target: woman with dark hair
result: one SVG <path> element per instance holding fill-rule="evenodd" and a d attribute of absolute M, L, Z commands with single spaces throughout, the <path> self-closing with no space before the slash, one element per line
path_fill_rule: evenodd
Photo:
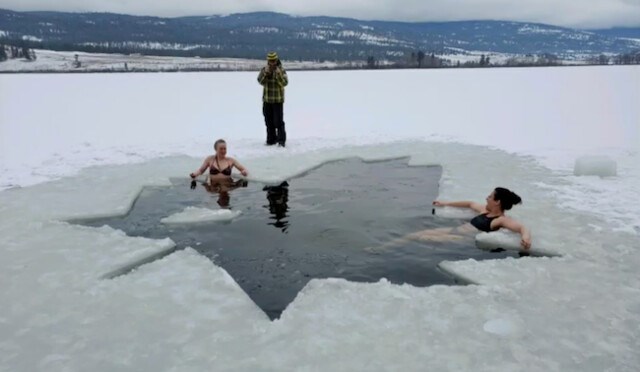
<path fill-rule="evenodd" d="M 410 240 L 429 241 L 447 241 L 463 239 L 467 236 L 477 231 L 490 232 L 504 228 L 517 233 L 521 234 L 521 245 L 523 249 L 528 250 L 531 246 L 531 233 L 523 224 L 505 215 L 505 211 L 509 210 L 515 205 L 523 203 L 521 198 L 513 192 L 505 188 L 497 187 L 487 196 L 485 206 L 479 203 L 468 201 L 454 201 L 450 202 L 440 201 L 434 201 L 433 206 L 443 206 L 465 208 L 469 208 L 479 214 L 473 218 L 467 224 L 452 228 L 443 228 L 423 230 L 392 241 L 383 245 L 382 248 L 400 245 Z"/>

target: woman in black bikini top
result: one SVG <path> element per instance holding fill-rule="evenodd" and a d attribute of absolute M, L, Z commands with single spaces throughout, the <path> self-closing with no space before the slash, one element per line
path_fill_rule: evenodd
<path fill-rule="evenodd" d="M 209 182 L 222 181 L 230 179 L 233 167 L 237 168 L 244 177 L 248 176 L 248 171 L 239 162 L 232 158 L 226 156 L 227 150 L 227 146 L 224 140 L 221 139 L 215 142 L 214 147 L 216 154 L 208 157 L 205 159 L 202 165 L 197 171 L 190 174 L 190 178 L 194 179 L 204 173 L 208 167 L 210 171 Z M 191 187 L 194 188 L 193 182 Z M 227 165 L 223 168 L 221 167 Z"/>
<path fill-rule="evenodd" d="M 217 155 L 215 158 L 216 168 L 212 165 L 209 166 L 211 175 L 216 175 L 221 174 L 225 176 L 229 176 L 230 178 L 232 171 L 233 163 L 230 163 L 226 169 L 220 170 L 220 167 Z"/>
<path fill-rule="evenodd" d="M 405 244 L 411 240 L 444 242 L 463 239 L 468 235 L 478 230 L 486 232 L 490 232 L 505 228 L 521 235 L 521 246 L 526 250 L 530 248 L 531 244 L 531 235 L 529 230 L 523 225 L 517 221 L 506 216 L 504 212 L 512 208 L 513 205 L 518 204 L 522 202 L 520 197 L 508 189 L 497 187 L 486 199 L 486 205 L 467 201 L 458 201 L 452 202 L 434 201 L 432 205 L 439 206 L 447 206 L 454 207 L 469 208 L 479 213 L 468 223 L 458 227 L 452 228 L 445 228 L 429 229 L 412 233 L 400 238 L 395 239 L 378 247 L 365 249 L 374 252 L 378 252 L 386 248 L 393 247 Z"/>
<path fill-rule="evenodd" d="M 505 211 L 510 210 L 513 205 L 521 204 L 522 200 L 518 195 L 505 188 L 497 187 L 493 191 L 486 199 L 486 205 L 467 201 L 446 202 L 440 201 L 434 201 L 432 205 L 439 206 L 447 206 L 454 207 L 469 208 L 479 213 L 477 216 L 470 220 L 470 225 L 483 232 L 490 232 L 505 228 L 521 235 L 521 244 L 523 248 L 528 249 L 531 245 L 531 238 L 530 231 L 523 225 L 517 221 L 505 215 Z"/>
<path fill-rule="evenodd" d="M 492 221 L 500 216 L 495 216 L 489 217 L 487 213 L 483 213 L 476 216 L 470 220 L 470 224 L 480 231 L 487 232 L 495 231 L 496 229 L 492 228 Z"/>

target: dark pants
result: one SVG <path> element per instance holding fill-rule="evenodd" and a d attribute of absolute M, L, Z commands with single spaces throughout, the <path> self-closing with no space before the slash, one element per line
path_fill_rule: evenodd
<path fill-rule="evenodd" d="M 277 143 L 284 145 L 286 141 L 286 137 L 285 124 L 283 120 L 283 103 L 263 103 L 263 112 L 267 133 L 267 144 L 270 145 Z"/>

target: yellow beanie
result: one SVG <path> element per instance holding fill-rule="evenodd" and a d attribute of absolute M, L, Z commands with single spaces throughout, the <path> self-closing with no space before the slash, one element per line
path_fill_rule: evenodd
<path fill-rule="evenodd" d="M 278 56 L 276 52 L 271 52 L 267 54 L 267 60 L 270 61 L 274 61 L 278 60 Z"/>

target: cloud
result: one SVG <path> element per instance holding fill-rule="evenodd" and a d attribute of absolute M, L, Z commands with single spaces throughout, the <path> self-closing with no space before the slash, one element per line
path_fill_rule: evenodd
<path fill-rule="evenodd" d="M 207 15 L 237 13 L 256 11 L 273 11 L 304 16 L 319 15 L 338 16 L 369 20 L 427 21 L 480 20 L 504 20 L 538 22 L 571 27 L 602 28 L 617 26 L 640 27 L 640 0 L 325 0 L 312 2 L 295 0 L 134 0 L 0 0 L 0 8 L 7 8 L 17 10 L 51 10 L 81 12 L 92 11 L 161 16 Z"/>

